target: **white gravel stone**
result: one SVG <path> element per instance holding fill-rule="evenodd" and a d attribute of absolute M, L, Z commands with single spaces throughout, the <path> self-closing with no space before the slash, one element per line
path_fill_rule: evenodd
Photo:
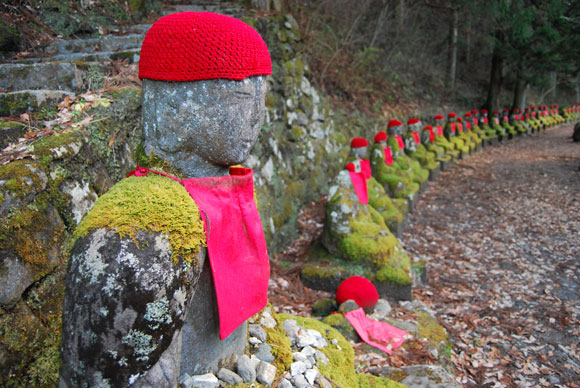
<path fill-rule="evenodd" d="M 290 369 L 292 377 L 303 374 L 307 369 L 308 369 L 305 363 L 301 361 L 297 361 L 297 362 L 292 363 Z"/>
<path fill-rule="evenodd" d="M 234 385 L 243 383 L 243 379 L 237 374 L 225 368 L 221 368 L 218 372 L 217 377 L 221 380 L 229 385 Z"/>
<path fill-rule="evenodd" d="M 300 329 L 299 328 L 295 320 L 285 320 L 283 324 L 284 331 L 285 331 L 287 335 L 291 340 L 297 338 Z"/>
<path fill-rule="evenodd" d="M 328 362 L 326 355 L 322 352 L 317 350 L 314 356 L 317 361 L 317 363 L 321 363 L 325 366 L 327 366 Z"/>
<path fill-rule="evenodd" d="M 250 359 L 247 355 L 243 355 L 238 358 L 236 365 L 238 375 L 243 379 L 245 383 L 251 383 L 255 382 L 256 378 L 256 368 L 257 366 L 255 362 Z"/>
<path fill-rule="evenodd" d="M 257 338 L 262 342 L 265 342 L 267 338 L 267 335 L 265 331 L 261 326 L 256 324 L 251 324 L 253 325 L 249 325 L 249 332 L 250 336 Z"/>
<path fill-rule="evenodd" d="M 267 386 L 271 386 L 274 381 L 276 374 L 277 368 L 273 365 L 269 363 L 261 361 L 258 366 L 256 376 L 257 381 Z"/>
<path fill-rule="evenodd" d="M 255 337 L 250 337 L 248 341 L 251 345 L 257 345 L 262 343 L 263 342 L 259 339 Z"/>
<path fill-rule="evenodd" d="M 293 355 L 293 360 L 296 361 L 302 361 L 302 362 L 306 361 L 307 357 L 304 353 L 300 352 L 294 352 Z"/>
<path fill-rule="evenodd" d="M 282 379 L 278 385 L 279 388 L 294 388 L 291 382 L 288 380 L 284 378 L 285 379 Z"/>
<path fill-rule="evenodd" d="M 301 374 L 296 376 L 292 379 L 294 386 L 297 388 L 309 388 L 313 387 L 309 384 L 304 375 Z"/>
<path fill-rule="evenodd" d="M 208 373 L 209 374 L 191 376 L 190 378 L 185 381 L 184 387 L 189 388 L 218 388 L 219 384 L 219 381 L 215 375 Z"/>
<path fill-rule="evenodd" d="M 315 345 L 317 343 L 317 339 L 313 334 L 308 331 L 302 329 L 298 331 L 296 345 L 301 348 L 303 347 Z"/>
<path fill-rule="evenodd" d="M 263 311 L 261 321 L 260 319 L 260 324 L 265 327 L 268 328 L 275 328 L 277 324 L 275 320 L 268 309 L 267 309 Z"/>
<path fill-rule="evenodd" d="M 316 352 L 316 350 L 310 346 L 307 346 L 303 348 L 300 353 L 307 357 L 310 356 L 314 355 Z"/>
<path fill-rule="evenodd" d="M 315 381 L 319 374 L 318 370 L 314 369 L 308 369 L 304 374 L 306 379 L 310 385 L 314 385 Z"/>

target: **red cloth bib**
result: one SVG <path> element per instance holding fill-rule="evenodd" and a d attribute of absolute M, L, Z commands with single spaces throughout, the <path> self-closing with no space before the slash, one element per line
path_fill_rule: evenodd
<path fill-rule="evenodd" d="M 457 132 L 456 131 L 456 127 L 455 123 L 450 123 L 450 126 L 453 133 Z"/>
<path fill-rule="evenodd" d="M 437 128 L 437 134 L 440 136 L 444 135 L 443 134 L 443 130 L 442 126 L 439 125 L 435 128 Z"/>
<path fill-rule="evenodd" d="M 506 116 L 504 116 L 503 119 L 504 122 L 507 123 L 509 122 L 509 118 Z"/>
<path fill-rule="evenodd" d="M 405 145 L 403 140 L 400 135 L 399 137 L 398 135 L 396 136 L 394 136 L 397 141 L 398 145 L 400 149 L 404 149 L 405 147 Z"/>
<path fill-rule="evenodd" d="M 219 337 L 223 340 L 246 320 L 266 306 L 270 269 L 268 252 L 260 218 L 254 201 L 253 174 L 251 169 L 236 167 L 230 167 L 230 176 L 194 178 L 182 180 L 164 174 L 138 167 L 131 175 L 143 176 L 150 172 L 163 175 L 182 183 L 200 210 L 200 217 L 204 221 L 209 260 L 211 265 L 218 306 L 220 330 Z"/>
<path fill-rule="evenodd" d="M 463 127 L 462 123 L 457 123 L 457 127 L 459 131 L 459 132 L 463 132 Z"/>
<path fill-rule="evenodd" d="M 471 123 L 470 121 L 466 121 L 466 128 L 467 130 L 471 130 Z"/>
<path fill-rule="evenodd" d="M 355 163 L 348 163 L 345 167 L 349 172 L 350 177 L 357 196 L 361 204 L 368 204 L 368 195 L 367 180 L 371 177 L 372 173 L 369 160 L 365 159 L 360 160 L 360 169 L 357 170 Z"/>
<path fill-rule="evenodd" d="M 435 130 L 431 129 L 427 131 L 429 131 L 429 138 L 430 142 L 434 142 L 435 140 L 435 136 L 434 131 Z"/>
<path fill-rule="evenodd" d="M 487 117 L 483 117 L 482 120 L 485 125 L 488 125 L 489 123 L 488 119 Z"/>
<path fill-rule="evenodd" d="M 416 131 L 412 131 L 413 138 L 415 142 L 415 143 L 419 144 L 420 143 L 420 139 L 419 135 Z"/>
<path fill-rule="evenodd" d="M 499 125 L 499 118 L 497 117 L 495 117 L 493 118 L 496 125 Z"/>
<path fill-rule="evenodd" d="M 476 127 L 478 124 L 478 119 L 476 118 L 473 119 L 473 123 Z"/>
<path fill-rule="evenodd" d="M 390 147 L 384 147 L 383 149 L 385 160 L 385 164 L 388 165 L 392 165 L 393 163 L 393 159 L 392 152 Z"/>

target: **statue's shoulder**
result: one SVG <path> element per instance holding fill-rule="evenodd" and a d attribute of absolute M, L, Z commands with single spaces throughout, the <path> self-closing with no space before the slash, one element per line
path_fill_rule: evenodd
<path fill-rule="evenodd" d="M 117 183 L 106 193 L 100 197 L 92 208 L 77 227 L 74 233 L 74 239 L 83 238 L 92 231 L 101 228 L 113 231 L 122 237 L 130 237 L 135 239 L 139 231 L 164 234 L 168 236 L 173 253 L 188 255 L 198 251 L 200 246 L 205 246 L 205 236 L 203 223 L 200 217 L 199 209 L 183 185 L 173 179 L 155 174 L 150 174 L 146 176 L 126 178 Z"/>

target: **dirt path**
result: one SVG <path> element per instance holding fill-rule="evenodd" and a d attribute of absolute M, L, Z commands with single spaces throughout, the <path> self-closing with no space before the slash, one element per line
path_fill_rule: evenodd
<path fill-rule="evenodd" d="M 542 134 L 513 140 L 495 147 L 486 148 L 439 176 L 421 196 L 417 209 L 410 217 L 410 226 L 401 240 L 408 251 L 429 258 L 429 284 L 415 291 L 416 296 L 434 309 L 454 340 L 454 360 L 465 387 L 580 387 L 580 144 L 571 141 L 572 125 L 565 125 Z"/>

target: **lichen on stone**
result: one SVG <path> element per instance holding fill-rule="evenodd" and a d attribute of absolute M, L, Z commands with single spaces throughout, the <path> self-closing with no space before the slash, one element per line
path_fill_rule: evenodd
<path fill-rule="evenodd" d="M 164 297 L 146 305 L 146 313 L 144 317 L 147 321 L 152 322 L 148 325 L 152 330 L 156 330 L 162 324 L 169 324 L 173 321 L 169 312 L 169 303 L 168 298 Z"/>
<path fill-rule="evenodd" d="M 184 187 L 174 180 L 154 174 L 143 177 L 132 177 L 124 179 L 111 188 L 108 192 L 99 198 L 91 210 L 78 226 L 74 233 L 74 239 L 85 237 L 90 231 L 100 228 L 108 230 L 113 230 L 122 237 L 130 236 L 137 243 L 135 238 L 137 230 L 142 230 L 167 234 L 175 263 L 180 256 L 184 258 L 186 262 L 192 263 L 201 246 L 205 246 L 205 234 L 198 208 Z"/>

